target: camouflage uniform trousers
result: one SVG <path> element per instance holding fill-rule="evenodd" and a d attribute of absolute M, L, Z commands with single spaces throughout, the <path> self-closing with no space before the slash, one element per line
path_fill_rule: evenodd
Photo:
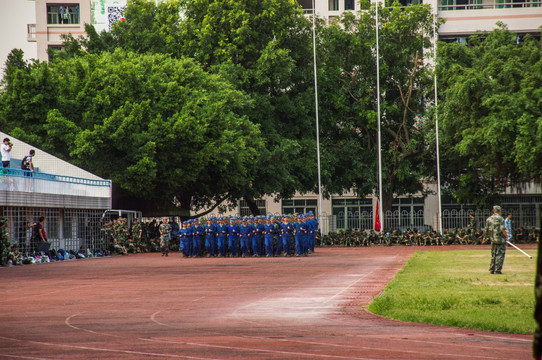
<path fill-rule="evenodd" d="M 162 254 L 167 256 L 169 252 L 169 234 L 162 234 L 160 240 L 160 246 Z"/>
<path fill-rule="evenodd" d="M 499 273 L 502 269 L 505 257 L 506 248 L 506 244 L 500 244 L 492 243 L 491 248 L 491 255 L 490 272 L 499 271 Z"/>

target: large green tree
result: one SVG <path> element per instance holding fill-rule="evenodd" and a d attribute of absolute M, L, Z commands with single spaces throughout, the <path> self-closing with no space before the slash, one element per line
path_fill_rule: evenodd
<path fill-rule="evenodd" d="M 375 5 L 368 10 L 362 10 L 356 14 L 346 13 L 334 24 L 322 29 L 320 48 L 320 92 L 324 141 L 324 181 L 330 192 L 339 192 L 353 188 L 360 197 L 378 192 L 377 143 L 376 36 Z M 431 8 L 425 5 L 402 8 L 397 5 L 379 9 L 379 25 L 380 83 L 383 192 L 383 210 L 391 210 L 394 196 L 417 193 L 423 189 L 423 181 L 433 176 L 434 150 L 428 137 L 433 131 L 433 122 L 427 114 L 429 102 L 426 97 L 432 90 L 432 72 L 428 61 L 424 60 L 424 54 L 430 50 L 433 27 L 433 18 Z"/>
<path fill-rule="evenodd" d="M 183 19 L 181 23 L 180 48 L 183 55 L 193 57 L 210 70 L 222 74 L 251 96 L 255 104 L 254 108 L 247 109 L 247 114 L 254 123 L 259 123 L 267 144 L 260 154 L 257 165 L 253 170 L 254 178 L 250 187 L 242 194 L 252 208 L 257 211 L 252 199 L 268 194 L 276 194 L 280 197 L 290 197 L 297 191 L 303 192 L 315 190 L 316 178 L 316 159 L 312 66 L 311 27 L 296 0 L 181 0 Z"/>
<path fill-rule="evenodd" d="M 162 213 L 188 215 L 190 210 L 208 207 L 212 209 L 230 195 L 250 186 L 249 172 L 263 144 L 258 126 L 251 123 L 243 112 L 245 108 L 251 106 L 249 98 L 218 75 L 209 74 L 191 59 L 174 59 L 166 55 L 156 54 L 139 55 L 118 49 L 112 53 L 93 54 L 56 60 L 49 65 L 45 64 L 29 72 L 29 78 L 40 77 L 44 66 L 57 84 L 55 102 L 51 104 L 42 119 L 43 132 L 47 134 L 39 145 L 45 149 L 64 156 L 73 162 L 101 176 L 112 179 L 123 192 L 140 201 L 140 207 Z M 18 90 L 18 84 L 11 84 L 1 97 L 10 99 Z"/>
<path fill-rule="evenodd" d="M 439 116 L 442 125 L 441 142 L 443 151 L 442 172 L 446 187 L 458 202 L 471 202 L 481 206 L 489 206 L 507 186 L 517 186 L 532 180 L 539 180 L 542 175 L 542 69 L 542 49 L 538 40 L 528 35 L 521 39 L 502 25 L 492 32 L 476 34 L 469 39 L 468 46 L 455 43 L 439 43 L 438 77 L 441 100 Z"/>
<path fill-rule="evenodd" d="M 219 74 L 251 97 L 253 106 L 245 108 L 245 113 L 252 122 L 259 125 L 265 142 L 250 173 L 251 183 L 241 193 L 231 194 L 231 202 L 243 196 L 253 211 L 258 212 L 254 199 L 269 193 L 281 197 L 290 197 L 297 191 L 303 192 L 316 190 L 316 160 L 311 36 L 310 25 L 296 0 L 189 0 L 164 1 L 157 4 L 144 0 L 129 0 L 125 13 L 125 21 L 114 24 L 111 33 L 97 34 L 91 26 L 87 26 L 88 37 L 77 39 L 69 36 L 66 40 L 66 56 L 80 56 L 86 52 L 99 53 L 119 47 L 140 53 L 148 52 L 195 58 L 208 72 Z"/>
<path fill-rule="evenodd" d="M 43 121 L 46 117 L 49 110 L 58 104 L 58 85 L 57 80 L 46 63 L 36 62 L 37 61 L 28 62 L 24 61 L 24 53 L 19 49 L 15 49 L 10 52 L 5 63 L 4 75 L 0 88 L 0 127 L 5 131 L 10 132 L 12 136 L 24 139 L 30 143 L 39 144 L 46 135 L 43 125 Z"/>

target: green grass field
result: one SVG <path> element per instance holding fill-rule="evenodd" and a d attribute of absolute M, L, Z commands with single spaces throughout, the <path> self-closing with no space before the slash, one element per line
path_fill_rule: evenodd
<path fill-rule="evenodd" d="M 370 304 L 368 309 L 372 312 L 395 320 L 417 322 L 510 333 L 532 333 L 536 326 L 533 318 L 534 306 L 534 283 L 536 268 L 536 250 L 525 251 L 534 258 L 530 259 L 516 250 L 507 248 L 502 276 L 489 274 L 490 250 L 417 252 L 386 288 L 383 293 Z"/>

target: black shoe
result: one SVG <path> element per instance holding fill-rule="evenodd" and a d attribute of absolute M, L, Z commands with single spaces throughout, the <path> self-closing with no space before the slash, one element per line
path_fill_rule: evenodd
<path fill-rule="evenodd" d="M 495 274 L 502 274 L 502 272 L 500 271 L 495 271 Z"/>
<path fill-rule="evenodd" d="M 490 271 L 490 274 L 494 274 L 495 272 L 494 271 Z"/>

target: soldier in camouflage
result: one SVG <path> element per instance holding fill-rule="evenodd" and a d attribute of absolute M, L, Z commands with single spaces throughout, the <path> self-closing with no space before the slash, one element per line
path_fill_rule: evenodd
<path fill-rule="evenodd" d="M 167 258 L 169 251 L 169 234 L 171 231 L 171 227 L 168 223 L 168 219 L 165 217 L 161 220 L 163 220 L 162 225 L 161 223 L 159 227 L 160 239 L 160 246 L 162 254 L 162 256 L 166 256 Z"/>
<path fill-rule="evenodd" d="M 491 253 L 490 274 L 501 274 L 505 256 L 506 248 L 506 234 L 504 220 L 500 214 L 501 210 L 500 206 L 493 206 L 493 215 L 486 220 L 486 225 L 485 232 L 491 242 Z"/>

